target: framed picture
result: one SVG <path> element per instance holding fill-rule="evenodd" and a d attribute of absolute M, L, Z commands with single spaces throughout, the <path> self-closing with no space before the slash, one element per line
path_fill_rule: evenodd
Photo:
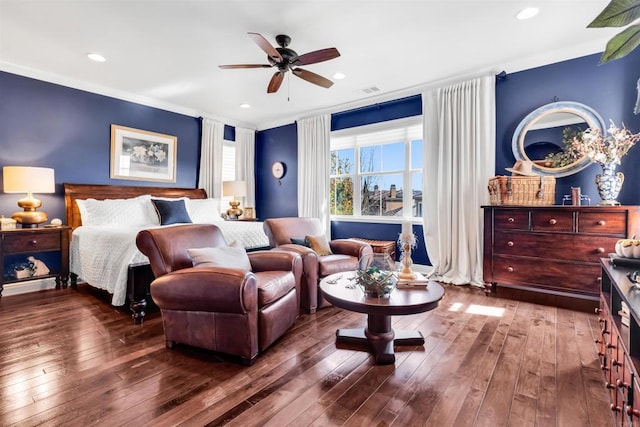
<path fill-rule="evenodd" d="M 110 178 L 119 179 L 176 183 L 176 165 L 177 137 L 153 132 L 111 124 L 111 157 Z"/>

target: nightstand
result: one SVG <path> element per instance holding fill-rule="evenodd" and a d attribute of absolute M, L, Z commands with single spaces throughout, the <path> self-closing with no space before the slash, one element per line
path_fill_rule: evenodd
<path fill-rule="evenodd" d="M 69 226 L 61 226 L 60 227 L 6 230 L 0 231 L 0 297 L 5 284 L 55 277 L 56 283 L 56 289 L 67 287 L 69 274 Z M 17 262 L 26 263 L 29 256 L 33 256 L 37 259 L 45 259 L 52 265 L 47 265 L 51 272 L 45 275 L 16 278 L 11 266 Z"/>

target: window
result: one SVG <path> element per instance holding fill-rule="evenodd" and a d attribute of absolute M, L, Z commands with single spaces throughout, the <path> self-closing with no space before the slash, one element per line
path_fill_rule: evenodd
<path fill-rule="evenodd" d="M 331 140 L 330 207 L 331 216 L 374 217 L 422 217 L 422 151 L 423 147 L 422 128 L 419 117 L 332 132 Z"/>

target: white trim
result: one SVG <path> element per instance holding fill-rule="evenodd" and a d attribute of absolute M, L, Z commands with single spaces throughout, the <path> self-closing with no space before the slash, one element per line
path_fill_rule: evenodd
<path fill-rule="evenodd" d="M 55 289 L 56 283 L 54 278 L 47 278 L 45 279 L 36 279 L 23 282 L 19 282 L 4 284 L 2 295 L 1 299 L 9 296 L 40 291 L 44 290 Z"/>

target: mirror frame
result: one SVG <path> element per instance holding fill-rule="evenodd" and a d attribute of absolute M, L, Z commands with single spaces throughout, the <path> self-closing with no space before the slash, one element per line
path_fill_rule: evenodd
<path fill-rule="evenodd" d="M 589 127 L 594 128 L 599 128 L 601 132 L 605 132 L 605 123 L 599 114 L 590 107 L 579 102 L 565 101 L 548 103 L 540 107 L 528 114 L 518 125 L 514 133 L 512 141 L 512 151 L 516 160 L 531 161 L 533 162 L 532 170 L 541 175 L 547 176 L 564 177 L 579 172 L 591 164 L 590 158 L 584 156 L 573 163 L 559 168 L 552 168 L 539 165 L 534 162 L 526 155 L 524 143 L 527 131 L 540 119 L 554 113 L 571 113 L 583 118 Z"/>

